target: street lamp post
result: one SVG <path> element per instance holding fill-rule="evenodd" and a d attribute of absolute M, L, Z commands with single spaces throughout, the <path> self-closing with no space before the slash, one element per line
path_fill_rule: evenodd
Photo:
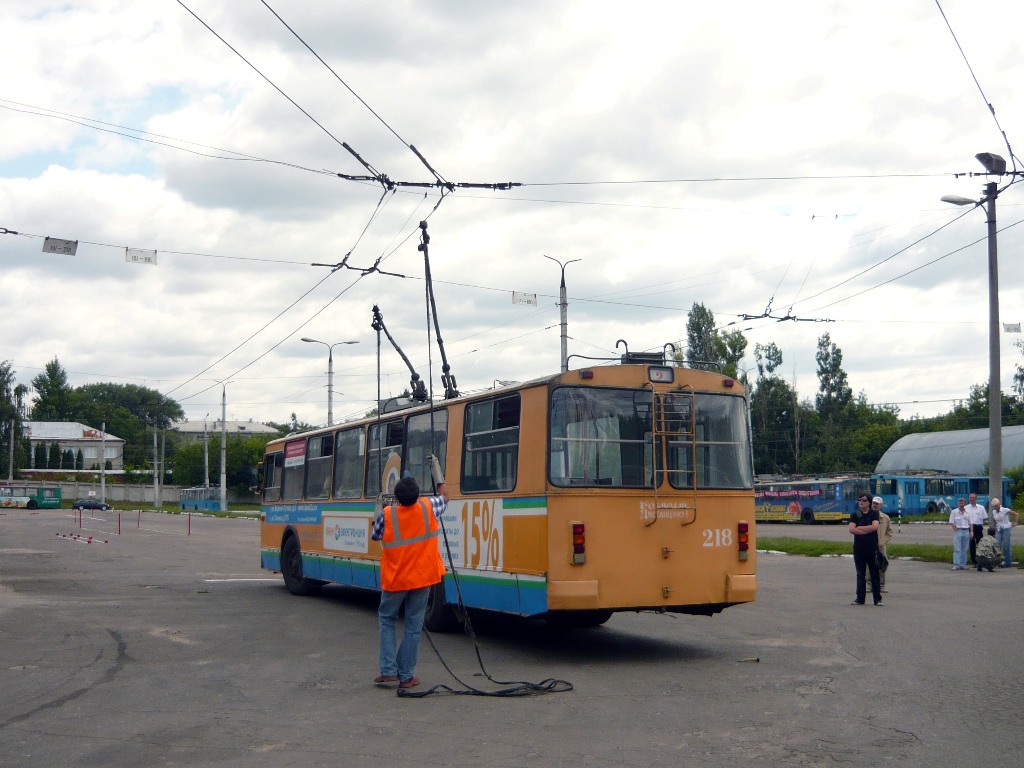
<path fill-rule="evenodd" d="M 1000 344 L 998 277 L 996 210 L 997 182 L 988 182 L 984 188 L 984 197 L 979 201 L 955 195 L 942 196 L 942 201 L 954 204 L 980 206 L 986 203 L 987 223 L 989 308 L 989 498 L 1002 498 L 1002 451 L 1001 428 Z M 999 175 L 1005 174 L 1006 164 L 1002 157 L 988 153 L 982 153 L 976 156 L 988 173 Z"/>
<path fill-rule="evenodd" d="M 582 259 L 574 259 L 563 262 L 544 254 L 544 258 L 551 260 L 560 265 L 561 272 L 560 291 L 560 300 L 559 304 L 560 308 L 561 344 L 560 352 L 561 354 L 561 371 L 564 372 L 568 371 L 567 339 L 567 295 L 565 279 L 565 268 L 568 264 L 580 261 Z"/>
<path fill-rule="evenodd" d="M 204 447 L 204 487 L 209 489 L 209 461 L 208 438 L 208 418 L 209 414 L 208 412 L 204 418 L 204 431 L 203 435 Z"/>
<path fill-rule="evenodd" d="M 328 409 L 327 426 L 333 425 L 333 346 L 357 344 L 358 340 L 353 340 L 338 342 L 333 344 L 310 338 L 302 337 L 301 341 L 309 343 L 317 343 L 328 347 L 329 351 L 328 370 L 328 383 L 327 387 L 328 393 Z"/>
<path fill-rule="evenodd" d="M 222 382 L 222 402 L 220 468 L 220 491 L 219 506 L 222 513 L 227 512 L 226 463 L 226 387 L 228 383 L 234 383 L 230 381 L 228 382 Z"/>

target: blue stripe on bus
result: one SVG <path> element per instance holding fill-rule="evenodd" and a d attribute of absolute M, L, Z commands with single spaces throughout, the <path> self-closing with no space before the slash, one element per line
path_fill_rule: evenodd
<path fill-rule="evenodd" d="M 515 576 L 489 576 L 485 574 L 459 572 L 459 582 L 464 602 L 468 607 L 485 609 L 527 616 L 536 616 L 547 612 L 547 589 L 543 580 L 528 580 Z M 376 590 L 380 589 L 378 562 L 317 555 L 303 555 L 303 573 L 305 577 L 351 586 Z M 261 552 L 261 568 L 280 572 L 280 550 L 268 549 Z M 449 573 L 444 579 L 446 601 L 455 604 L 458 600 L 454 577 Z"/>

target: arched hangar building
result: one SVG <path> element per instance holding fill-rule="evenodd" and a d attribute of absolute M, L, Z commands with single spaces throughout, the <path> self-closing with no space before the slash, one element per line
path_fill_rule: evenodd
<path fill-rule="evenodd" d="M 897 473 L 909 470 L 938 470 L 958 475 L 977 476 L 986 476 L 989 456 L 989 429 L 978 429 L 910 434 L 899 439 L 883 454 L 876 467 L 876 473 Z M 1002 455 L 1003 471 L 1024 464 L 1024 426 L 1002 427 Z"/>

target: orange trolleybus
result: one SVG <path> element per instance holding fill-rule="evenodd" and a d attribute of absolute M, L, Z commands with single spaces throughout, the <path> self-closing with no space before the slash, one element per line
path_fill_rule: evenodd
<path fill-rule="evenodd" d="M 440 459 L 451 498 L 443 519 L 445 536 L 440 545 L 450 570 L 457 571 L 463 605 L 578 626 L 602 624 L 613 612 L 642 610 L 709 615 L 756 598 L 751 449 L 745 394 L 739 381 L 713 373 L 666 365 L 627 364 L 592 367 L 449 400 L 382 412 L 377 416 L 278 439 L 268 444 L 261 474 L 261 567 L 280 573 L 292 594 L 313 594 L 329 583 L 380 590 L 380 544 L 370 539 L 377 498 L 408 470 L 427 494 L 433 489 L 427 458 L 432 451 Z M 455 628 L 458 596 L 451 572 L 432 593 L 425 625 L 435 631 Z"/>

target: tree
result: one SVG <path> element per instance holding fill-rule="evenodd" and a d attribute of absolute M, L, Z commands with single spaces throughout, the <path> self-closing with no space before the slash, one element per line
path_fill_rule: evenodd
<path fill-rule="evenodd" d="M 33 378 L 32 385 L 36 393 L 32 411 L 32 419 L 38 421 L 74 421 L 74 391 L 68 383 L 67 374 L 56 357 L 47 363 L 42 373 Z"/>
<path fill-rule="evenodd" d="M 717 355 L 722 362 L 722 374 L 734 378 L 739 378 L 738 364 L 743 358 L 748 341 L 739 329 L 727 332 L 714 334 L 713 341 Z"/>
<path fill-rule="evenodd" d="M 28 386 L 16 383 L 15 373 L 9 361 L 2 361 L 0 365 L 0 453 L 6 461 L 10 456 L 12 441 L 14 445 L 14 459 L 13 468 L 17 469 L 27 465 L 29 459 L 27 443 L 21 436 L 23 432 L 24 400 L 28 392 Z"/>
<path fill-rule="evenodd" d="M 293 412 L 289 422 L 279 423 L 271 421 L 265 422 L 268 426 L 272 427 L 280 432 L 282 436 L 291 433 L 314 429 L 314 425 L 309 424 L 298 420 L 296 413 Z"/>
<path fill-rule="evenodd" d="M 159 429 L 167 429 L 173 421 L 184 419 L 184 412 L 179 403 L 155 390 L 133 384 L 95 383 L 81 386 L 75 390 L 77 403 L 75 419 L 96 428 L 106 425 L 106 431 L 125 440 L 124 461 L 126 467 L 148 466 L 152 457 L 151 430 L 154 425 Z M 175 445 L 173 439 L 169 444 L 169 450 L 173 452 Z"/>
<path fill-rule="evenodd" d="M 701 303 L 695 302 L 689 312 L 686 327 L 687 338 L 686 351 L 686 360 L 689 367 L 702 370 L 719 370 L 720 358 L 714 342 L 716 331 L 713 313 Z"/>
<path fill-rule="evenodd" d="M 759 343 L 755 345 L 754 352 L 754 356 L 758 371 L 758 376 L 762 377 L 766 375 L 770 376 L 781 366 L 783 359 L 782 353 L 778 346 L 772 341 L 765 345 Z"/>
<path fill-rule="evenodd" d="M 842 353 L 836 344 L 832 343 L 829 333 L 825 333 L 818 339 L 816 358 L 819 389 L 816 399 L 817 409 L 825 420 L 835 421 L 846 409 L 852 400 L 852 391 L 848 383 L 848 377 L 842 366 Z"/>
<path fill-rule="evenodd" d="M 775 375 L 783 360 L 782 352 L 773 341 L 765 345 L 755 344 L 754 355 L 758 372 L 755 388 L 750 401 L 755 474 L 791 474 L 797 471 L 800 444 L 799 440 L 800 418 L 796 392 L 788 383 Z"/>
<path fill-rule="evenodd" d="M 226 450 L 227 459 L 226 468 L 226 483 L 236 493 L 247 493 L 249 488 L 256 483 L 256 468 L 263 458 L 268 437 L 255 435 L 244 437 L 234 435 L 227 437 Z M 205 481 L 205 471 L 202 441 L 190 441 L 177 449 L 171 461 L 175 482 L 182 486 L 201 486 Z M 210 450 L 210 470 L 212 486 L 219 486 L 220 466 L 220 451 Z"/>
<path fill-rule="evenodd" d="M 34 456 L 33 467 L 39 469 L 45 469 L 47 466 L 47 446 L 43 441 L 36 444 L 34 451 Z"/>
<path fill-rule="evenodd" d="M 687 325 L 686 363 L 693 369 L 716 371 L 735 378 L 738 372 L 738 364 L 744 354 L 748 342 L 739 330 L 721 333 L 716 328 L 713 313 L 700 302 L 694 303 L 688 316 Z"/>
<path fill-rule="evenodd" d="M 1017 362 L 1013 379 L 1012 388 L 1019 399 L 1024 400 L 1024 366 L 1021 362 Z M 1024 340 L 1016 340 L 1015 346 L 1024 356 Z"/>

